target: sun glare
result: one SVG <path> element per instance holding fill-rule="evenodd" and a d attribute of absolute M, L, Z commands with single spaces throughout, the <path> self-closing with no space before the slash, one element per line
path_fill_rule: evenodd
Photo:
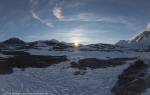
<path fill-rule="evenodd" d="M 74 46 L 77 47 L 79 46 L 79 43 L 74 43 Z"/>

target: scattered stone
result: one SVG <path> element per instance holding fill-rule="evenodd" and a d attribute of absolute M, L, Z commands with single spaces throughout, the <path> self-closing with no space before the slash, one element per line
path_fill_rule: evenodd
<path fill-rule="evenodd" d="M 82 68 L 82 70 L 88 70 L 86 68 Z"/>
<path fill-rule="evenodd" d="M 85 75 L 87 72 L 88 71 L 84 71 L 79 75 Z"/>
<path fill-rule="evenodd" d="M 77 71 L 73 74 L 75 75 L 79 75 L 81 72 L 82 71 Z"/>
<path fill-rule="evenodd" d="M 82 75 L 82 76 L 86 74 L 88 72 L 86 71 L 77 71 L 73 74 L 76 75 Z"/>

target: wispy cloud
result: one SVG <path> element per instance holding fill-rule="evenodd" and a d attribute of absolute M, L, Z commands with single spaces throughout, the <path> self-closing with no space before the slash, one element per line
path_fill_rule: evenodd
<path fill-rule="evenodd" d="M 29 0 L 29 3 L 33 9 L 34 8 L 37 7 L 38 3 L 38 0 Z"/>
<path fill-rule="evenodd" d="M 60 41 L 63 41 L 72 43 L 77 42 L 83 44 L 98 43 L 105 43 L 103 42 L 110 43 L 115 43 L 117 38 L 117 42 L 118 41 L 117 37 L 114 41 L 111 37 L 107 37 L 103 36 L 107 34 L 104 34 L 109 31 L 105 30 L 102 30 L 98 29 L 100 30 L 89 29 L 85 27 L 79 26 L 79 27 L 67 29 L 61 29 L 55 30 L 55 32 L 50 31 L 50 32 L 45 33 L 47 34 L 41 34 L 29 36 L 27 37 L 29 40 L 32 39 L 49 40 L 52 39 L 56 39 Z"/>
<path fill-rule="evenodd" d="M 0 32 L 0 39 L 1 39 L 7 34 L 5 32 L 1 31 Z"/>
<path fill-rule="evenodd" d="M 58 1 L 59 0 L 50 0 L 49 3 L 51 5 Z"/>
<path fill-rule="evenodd" d="M 101 37 L 96 34 L 98 33 L 102 34 L 108 31 L 98 30 L 91 30 L 84 27 L 76 27 L 78 28 L 65 29 L 61 29 L 57 30 L 54 32 L 50 32 L 46 34 L 38 36 L 35 36 L 39 39 L 45 40 L 52 39 L 56 39 L 60 41 L 71 42 L 75 42 L 82 43 L 86 44 L 91 43 L 95 41 L 96 43 L 96 40 L 94 38 L 98 36 L 99 39 Z M 32 38 L 31 36 L 30 38 Z"/>
<path fill-rule="evenodd" d="M 61 8 L 56 5 L 53 10 L 53 15 L 55 16 L 60 20 L 64 18 L 64 16 L 62 16 L 61 12 Z"/>
<path fill-rule="evenodd" d="M 36 38 L 38 36 L 27 36 L 27 38 Z"/>
<path fill-rule="evenodd" d="M 31 9 L 31 13 L 34 18 L 45 24 L 50 27 L 53 27 L 53 24 L 48 21 L 42 19 L 37 16 L 39 15 L 36 15 Z"/>
<path fill-rule="evenodd" d="M 105 22 L 114 23 L 118 23 L 127 25 L 131 26 L 133 23 L 128 20 L 127 19 L 125 16 L 114 16 L 116 17 L 105 15 L 98 15 L 90 13 L 79 13 L 79 14 L 67 17 L 64 18 L 59 21 L 78 21 L 93 22 Z"/>

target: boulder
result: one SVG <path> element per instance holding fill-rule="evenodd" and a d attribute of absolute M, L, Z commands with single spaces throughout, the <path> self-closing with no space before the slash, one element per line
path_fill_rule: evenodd
<path fill-rule="evenodd" d="M 131 64 L 135 67 L 142 67 L 146 65 L 144 62 L 145 61 L 139 60 L 138 60 L 133 63 Z"/>
<path fill-rule="evenodd" d="M 77 71 L 73 74 L 75 75 L 79 75 L 81 72 L 82 71 Z"/>
<path fill-rule="evenodd" d="M 144 79 L 140 79 L 138 80 L 137 80 L 133 82 L 130 84 L 129 83 L 128 89 L 135 92 L 141 91 L 139 92 L 143 91 L 148 88 L 147 84 L 145 83 Z"/>

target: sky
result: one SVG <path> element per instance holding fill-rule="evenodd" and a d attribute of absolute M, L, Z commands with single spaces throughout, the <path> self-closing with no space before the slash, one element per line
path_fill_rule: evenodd
<path fill-rule="evenodd" d="M 150 0 L 0 0 L 0 42 L 10 38 L 15 37 L 19 38 L 27 42 L 35 41 L 40 40 L 49 40 L 54 39 L 70 43 L 71 42 L 77 42 L 83 44 L 105 43 L 114 44 L 120 40 L 129 40 L 142 31 L 146 29 L 150 29 L 150 24 L 148 24 L 150 21 Z"/>

